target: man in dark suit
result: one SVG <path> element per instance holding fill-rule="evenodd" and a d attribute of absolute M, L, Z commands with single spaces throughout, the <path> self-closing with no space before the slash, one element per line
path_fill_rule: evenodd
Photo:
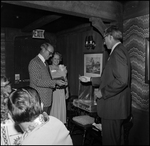
<path fill-rule="evenodd" d="M 122 33 L 118 29 L 118 28 L 114 26 L 111 26 L 105 30 L 104 35 L 104 44 L 106 44 L 107 48 L 107 49 L 111 49 L 111 51 L 107 62 L 105 66 L 102 74 L 100 80 L 100 84 L 98 92 L 95 93 L 98 99 L 97 102 L 97 110 L 98 114 L 101 118 L 102 122 L 103 144 L 104 145 L 120 145 L 121 143 L 122 124 L 124 119 L 126 119 L 130 114 L 131 101 L 130 90 L 130 61 L 129 56 L 127 51 L 124 47 L 121 42 L 122 38 Z M 93 83 L 94 85 L 94 78 L 91 78 Z"/>
<path fill-rule="evenodd" d="M 60 80 L 52 80 L 52 78 L 49 70 L 45 61 L 49 59 L 53 55 L 54 49 L 52 45 L 46 42 L 41 45 L 41 50 L 39 54 L 34 58 L 31 60 L 28 67 L 30 79 L 30 86 L 36 89 L 38 92 L 40 96 L 42 103 L 43 101 L 44 106 L 43 110 L 49 114 L 50 114 L 51 105 L 52 101 L 52 94 L 53 88 L 54 90 L 56 86 L 61 86 L 67 84 L 64 81 Z"/>
<path fill-rule="evenodd" d="M 102 73 L 101 77 L 91 77 L 90 79 L 92 83 L 93 87 L 99 85 L 99 90 L 94 93 L 96 95 L 97 99 L 97 112 L 99 117 L 101 117 L 102 127 L 102 141 L 103 145 L 121 145 L 121 140 L 122 126 L 124 119 L 131 115 L 130 114 L 131 99 L 130 92 L 130 61 L 129 56 L 127 51 L 124 47 L 121 42 L 122 38 L 122 33 L 118 29 L 118 28 L 114 26 L 111 26 L 105 30 L 104 35 L 104 43 L 107 47 L 107 49 L 111 49 L 111 51 L 108 59 Z M 81 81 L 85 82 L 89 80 L 89 78 L 84 77 L 79 79 L 81 79 Z"/>

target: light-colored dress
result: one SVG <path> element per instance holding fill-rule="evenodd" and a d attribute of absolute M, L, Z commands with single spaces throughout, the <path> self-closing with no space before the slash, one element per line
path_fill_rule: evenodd
<path fill-rule="evenodd" d="M 55 117 L 62 121 L 64 123 L 66 123 L 66 98 L 65 89 L 57 89 L 53 91 L 53 98 L 51 110 L 50 115 Z M 57 69 L 55 68 L 54 70 L 51 65 L 50 67 L 49 65 L 51 73 L 53 79 L 56 78 L 62 77 L 66 77 L 66 68 L 65 71 L 58 67 Z"/>

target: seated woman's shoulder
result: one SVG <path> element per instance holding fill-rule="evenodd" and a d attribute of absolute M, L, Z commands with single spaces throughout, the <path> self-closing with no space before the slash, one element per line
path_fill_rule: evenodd
<path fill-rule="evenodd" d="M 50 122 L 56 125 L 59 124 L 60 125 L 64 125 L 62 121 L 61 121 L 57 118 L 53 116 L 49 115 L 50 119 Z"/>

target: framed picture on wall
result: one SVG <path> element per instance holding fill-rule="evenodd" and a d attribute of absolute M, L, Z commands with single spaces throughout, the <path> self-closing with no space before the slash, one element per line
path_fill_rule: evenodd
<path fill-rule="evenodd" d="M 94 53 L 90 54 L 84 54 L 84 76 L 93 77 L 100 77 L 102 72 L 103 58 L 103 53 Z"/>
<path fill-rule="evenodd" d="M 149 83 L 150 80 L 149 75 L 150 74 L 149 69 L 149 64 L 150 66 L 149 61 L 149 38 L 146 38 L 145 41 L 145 50 L 146 48 L 145 53 L 145 82 L 148 83 Z"/>

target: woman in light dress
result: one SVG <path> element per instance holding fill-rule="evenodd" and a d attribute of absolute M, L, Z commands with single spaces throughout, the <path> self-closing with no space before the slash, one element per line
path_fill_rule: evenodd
<path fill-rule="evenodd" d="M 57 89 L 53 91 L 53 99 L 50 115 L 55 117 L 62 121 L 65 125 L 66 123 L 66 98 L 67 100 L 69 95 L 68 91 L 68 87 L 66 86 L 61 87 L 55 88 Z M 66 67 L 64 65 L 60 65 L 60 63 L 62 59 L 62 55 L 60 53 L 56 52 L 55 52 L 51 60 L 52 64 L 50 65 L 49 66 L 51 74 L 53 79 L 61 78 L 67 82 L 67 76 L 66 78 L 67 72 Z"/>

